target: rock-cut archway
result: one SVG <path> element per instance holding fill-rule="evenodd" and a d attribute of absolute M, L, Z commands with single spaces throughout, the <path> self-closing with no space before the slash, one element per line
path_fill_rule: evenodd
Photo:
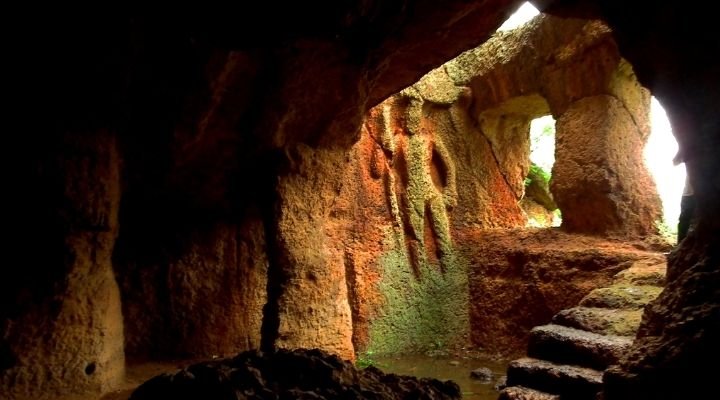
<path fill-rule="evenodd" d="M 638 83 L 629 63 L 622 58 L 609 28 L 600 22 L 543 16 L 533 20 L 523 29 L 498 34 L 481 47 L 458 58 L 458 63 L 471 64 L 473 59 L 491 60 L 496 56 L 500 61 L 490 65 L 483 64 L 469 81 L 469 86 L 475 91 L 486 94 L 475 105 L 474 113 L 486 116 L 482 122 L 492 124 L 499 118 L 514 118 L 518 124 L 550 112 L 556 120 L 556 162 L 553 168 L 552 192 L 563 213 L 563 229 L 573 232 L 638 237 L 656 233 L 656 222 L 661 218 L 660 205 L 655 186 L 643 162 L 642 151 L 650 131 L 649 119 L 650 93 Z"/>

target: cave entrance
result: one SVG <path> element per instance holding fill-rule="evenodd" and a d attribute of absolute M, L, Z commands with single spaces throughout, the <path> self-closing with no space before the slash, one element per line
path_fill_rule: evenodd
<path fill-rule="evenodd" d="M 539 14 L 539 11 L 529 2 L 525 2 L 496 30 L 500 32 L 515 29 L 523 25 Z"/>
<path fill-rule="evenodd" d="M 680 212 L 680 200 L 683 192 L 686 175 L 685 163 L 675 165 L 671 162 L 678 150 L 678 144 L 672 132 L 671 126 L 664 109 L 657 98 L 652 97 L 650 115 L 652 129 L 644 150 L 645 163 L 654 180 L 662 203 L 663 217 L 658 223 L 658 229 L 661 235 L 673 244 L 677 240 L 677 225 Z"/>
<path fill-rule="evenodd" d="M 533 119 L 530 124 L 530 166 L 528 174 L 525 180 L 525 192 L 520 204 L 527 216 L 527 227 L 559 227 L 561 223 L 561 214 L 560 209 L 553 199 L 550 189 L 550 183 L 553 166 L 555 162 L 555 120 L 550 114 Z"/>

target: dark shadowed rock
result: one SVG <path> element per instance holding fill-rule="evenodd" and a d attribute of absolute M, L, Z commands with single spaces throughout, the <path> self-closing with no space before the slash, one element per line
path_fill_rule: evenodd
<path fill-rule="evenodd" d="M 561 396 L 546 393 L 538 391 L 528 388 L 521 386 L 515 386 L 504 389 L 499 396 L 498 400 L 559 400 Z"/>
<path fill-rule="evenodd" d="M 471 377 L 483 382 L 491 382 L 492 379 L 494 375 L 490 369 L 486 367 L 481 367 L 471 371 L 470 375 Z"/>
<path fill-rule="evenodd" d="M 502 376 L 495 382 L 494 387 L 494 389 L 498 391 L 500 391 L 506 388 L 507 386 L 507 376 Z"/>
<path fill-rule="evenodd" d="M 603 335 L 553 324 L 533 328 L 528 347 L 528 356 L 557 362 L 603 369 L 609 365 L 616 363 L 629 348 L 632 343 L 631 337 Z"/>
<path fill-rule="evenodd" d="M 151 379 L 140 386 L 131 396 L 131 400 L 168 399 L 180 400 L 201 399 L 223 400 L 252 399 L 383 399 L 461 399 L 460 387 L 452 381 L 444 382 L 434 379 L 385 374 L 377 368 L 371 367 L 361 370 L 336 356 L 317 349 L 309 350 L 282 350 L 272 353 L 264 353 L 257 351 L 244 352 L 233 358 L 195 364 L 173 374 L 163 374 Z"/>
<path fill-rule="evenodd" d="M 508 386 L 518 386 L 531 387 L 538 390 L 554 393 L 573 399 L 595 399 L 595 395 L 601 390 L 602 378 L 602 372 L 591 369 L 567 365 L 561 365 L 546 361 L 529 358 L 523 358 L 511 362 L 508 367 Z"/>

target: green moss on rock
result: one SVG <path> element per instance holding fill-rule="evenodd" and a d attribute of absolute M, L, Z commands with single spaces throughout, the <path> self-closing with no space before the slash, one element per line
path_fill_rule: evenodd
<path fill-rule="evenodd" d="M 380 259 L 380 264 L 383 274 L 379 286 L 385 302 L 380 314 L 374 321 L 370 330 L 370 342 L 367 351 L 375 355 L 383 355 L 424 352 L 465 345 L 468 333 L 468 288 L 467 265 L 454 255 L 445 257 L 443 269 L 437 263 L 419 262 L 417 273 L 412 269 L 407 252 L 402 246 L 393 246 L 397 239 L 397 231 L 389 230 L 385 236 L 385 248 L 389 249 Z"/>
<path fill-rule="evenodd" d="M 617 309 L 642 308 L 656 298 L 663 289 L 656 286 L 641 286 L 622 284 L 617 284 L 612 286 L 603 288 L 596 289 L 589 293 L 580 303 L 581 306 L 588 307 L 612 308 Z"/>

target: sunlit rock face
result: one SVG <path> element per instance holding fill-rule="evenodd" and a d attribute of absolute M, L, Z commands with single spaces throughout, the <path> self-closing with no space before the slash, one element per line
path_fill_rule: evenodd
<path fill-rule="evenodd" d="M 580 260 L 575 266 L 570 259 L 584 256 L 574 250 L 554 261 L 527 253 L 541 265 L 562 265 L 568 278 L 543 278 L 566 288 L 553 291 L 534 281 L 532 268 L 509 261 L 518 251 L 510 240 L 498 249 L 480 243 L 488 239 L 485 229 L 524 226 L 525 218 L 517 203 L 523 198 L 529 167 L 529 124 L 532 119 L 553 111 L 559 119 L 557 159 L 553 182 L 563 202 L 563 215 L 569 215 L 565 230 L 603 234 L 616 233 L 634 237 L 654 231 L 659 202 L 644 165 L 637 164 L 648 129 L 645 104 L 650 99 L 620 55 L 607 27 L 596 21 L 542 17 L 515 31 L 496 35 L 489 42 L 450 61 L 371 110 L 352 154 L 358 183 L 341 204 L 363 204 L 362 219 L 352 227 L 354 240 L 345 245 L 352 273 L 351 288 L 356 349 L 377 353 L 423 351 L 471 342 L 489 351 L 510 354 L 520 352 L 529 329 L 603 284 L 629 256 L 611 256 L 588 275 Z M 621 108 L 583 106 L 597 98 L 615 100 Z M 644 216 L 643 220 L 633 219 L 628 210 Z"/>
<path fill-rule="evenodd" d="M 361 202 L 374 211 L 376 224 L 356 224 L 357 237 L 365 237 L 370 225 L 375 232 L 370 247 L 364 242 L 347 247 L 353 273 L 372 279 L 354 278 L 355 341 L 359 348 L 379 352 L 421 351 L 436 342 L 451 344 L 467 340 L 467 281 L 468 261 L 457 250 L 476 247 L 474 232 L 486 228 L 523 226 L 525 218 L 517 203 L 523 198 L 529 167 L 529 122 L 551 111 L 559 118 L 557 159 L 553 183 L 567 219 L 566 230 L 597 233 L 624 233 L 632 237 L 653 232 L 659 212 L 657 195 L 643 165 L 638 163 L 648 128 L 645 104 L 650 94 L 638 84 L 627 64 L 621 59 L 607 27 L 596 21 L 542 17 L 513 32 L 497 34 L 488 43 L 458 56 L 370 111 L 353 157 L 359 167 L 361 184 L 352 193 L 370 192 Z M 581 105 L 604 92 L 620 98 L 621 110 L 600 111 Z M 421 300 L 434 292 L 434 312 Z M 628 108 L 634 112 L 629 118 L 623 112 Z M 630 210 L 644 217 L 633 219 Z M 605 131 L 589 121 L 608 127 Z M 345 203 L 355 204 L 359 200 L 347 199 Z M 423 321 L 405 325 L 401 321 Z M 381 295 L 368 295 L 376 289 Z"/>
<path fill-rule="evenodd" d="M 517 203 L 520 196 L 505 177 L 503 165 L 497 161 L 499 152 L 478 126 L 470 108 L 474 95 L 468 87 L 455 85 L 442 67 L 432 71 L 418 82 L 371 109 L 361 132 L 360 140 L 351 153 L 355 172 L 351 179 L 358 183 L 341 196 L 342 203 L 353 207 L 342 212 L 350 217 L 357 212 L 363 217 L 349 225 L 351 237 L 346 245 L 346 259 L 353 275 L 350 286 L 354 321 L 354 340 L 358 349 L 376 354 L 419 352 L 465 346 L 469 337 L 468 312 L 467 261 L 461 255 L 462 248 L 470 244 L 457 239 L 464 231 L 495 227 L 524 226 L 525 218 Z M 520 139 L 505 146 L 509 150 L 528 145 Z M 527 153 L 525 157 L 515 163 L 527 163 Z M 512 184 L 522 179 L 519 174 Z"/>
<path fill-rule="evenodd" d="M 514 150 L 504 150 L 500 161 L 505 167 L 507 180 L 514 182 L 516 192 L 522 193 L 522 180 L 528 173 L 527 146 L 507 146 L 505 137 L 527 140 L 527 124 L 534 118 L 551 113 L 557 121 L 555 161 L 552 173 L 551 190 L 563 216 L 563 229 L 574 232 L 633 237 L 642 237 L 656 232 L 656 223 L 660 218 L 660 202 L 653 182 L 643 162 L 642 150 L 650 130 L 648 118 L 650 95 L 638 82 L 629 64 L 622 58 L 609 28 L 601 22 L 541 16 L 519 29 L 498 34 L 478 49 L 464 53 L 446 67 L 456 81 L 468 83 L 478 99 L 473 105 L 484 131 L 489 132 L 496 148 L 523 149 L 525 159 L 512 155 Z M 514 125 L 522 127 L 515 132 L 509 128 Z"/>
<path fill-rule="evenodd" d="M 660 204 L 654 184 L 645 167 L 642 155 L 643 137 L 624 105 L 615 96 L 599 95 L 575 101 L 557 121 L 557 161 L 553 167 L 552 191 L 563 213 L 563 228 L 569 231 L 637 237 L 651 235 L 657 231 L 656 224 L 661 219 Z"/>

